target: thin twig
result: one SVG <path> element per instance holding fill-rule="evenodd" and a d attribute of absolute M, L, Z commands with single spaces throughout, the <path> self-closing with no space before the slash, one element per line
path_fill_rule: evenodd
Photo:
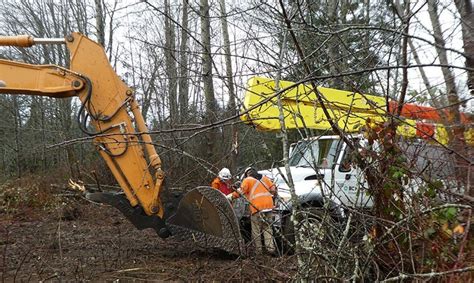
<path fill-rule="evenodd" d="M 432 279 L 432 278 L 446 275 L 453 274 L 468 272 L 474 272 L 474 266 L 470 266 L 465 268 L 440 272 L 423 273 L 417 274 L 409 274 L 403 273 L 397 276 L 386 279 L 380 282 L 387 282 L 400 281 L 405 279 L 416 278 L 423 278 Z"/>

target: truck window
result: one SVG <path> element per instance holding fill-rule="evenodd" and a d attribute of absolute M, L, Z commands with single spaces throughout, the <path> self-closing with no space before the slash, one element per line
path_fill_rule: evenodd
<path fill-rule="evenodd" d="M 352 150 L 348 147 L 346 147 L 344 153 L 343 157 L 339 166 L 339 171 L 342 172 L 347 172 L 351 171 L 352 167 Z"/>
<path fill-rule="evenodd" d="M 337 145 L 340 140 L 332 139 L 318 139 L 320 140 L 303 141 L 299 142 L 294 148 L 291 155 L 289 162 L 290 166 L 305 167 L 332 168 L 335 158 L 337 154 Z"/>

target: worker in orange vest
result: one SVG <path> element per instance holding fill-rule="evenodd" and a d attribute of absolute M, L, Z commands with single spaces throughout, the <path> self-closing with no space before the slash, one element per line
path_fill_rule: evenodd
<path fill-rule="evenodd" d="M 259 254 L 263 253 L 263 249 L 261 241 L 261 237 L 263 234 L 264 245 L 267 252 L 274 255 L 276 252 L 273 236 L 272 226 L 273 220 L 273 211 L 274 205 L 273 200 L 273 196 L 276 192 L 276 186 L 269 178 L 260 174 L 253 168 L 250 167 L 244 171 L 244 178 L 238 191 L 227 195 L 226 198 L 230 201 L 243 195 L 248 199 L 251 215 L 251 229 L 252 239 L 255 241 L 256 253 Z"/>
<path fill-rule="evenodd" d="M 227 168 L 222 168 L 219 173 L 217 177 L 212 180 L 211 187 L 212 187 L 220 191 L 224 194 L 227 195 L 233 192 L 232 188 L 231 187 L 231 180 L 232 176 L 230 170 Z"/>

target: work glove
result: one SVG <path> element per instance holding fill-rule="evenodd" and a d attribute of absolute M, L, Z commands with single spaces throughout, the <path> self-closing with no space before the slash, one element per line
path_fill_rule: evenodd
<path fill-rule="evenodd" d="M 226 199 L 230 201 L 234 200 L 233 199 L 233 195 L 232 194 L 228 194 L 227 196 L 226 194 Z"/>
<path fill-rule="evenodd" d="M 235 190 L 239 189 L 241 184 L 241 183 L 242 182 L 238 181 L 233 184 L 232 185 L 232 189 Z"/>

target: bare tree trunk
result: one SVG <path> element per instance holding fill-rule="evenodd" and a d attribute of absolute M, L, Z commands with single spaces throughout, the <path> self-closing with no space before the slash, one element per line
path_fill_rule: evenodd
<path fill-rule="evenodd" d="M 301 240 L 302 236 L 299 230 L 299 221 L 298 214 L 301 207 L 299 202 L 299 198 L 296 192 L 290 165 L 289 164 L 289 139 L 286 127 L 281 94 L 279 94 L 277 98 L 277 104 L 279 111 L 279 119 L 281 131 L 281 139 L 283 150 L 283 161 L 285 169 L 286 181 L 290 190 L 292 208 L 291 206 L 291 216 L 290 220 L 294 228 L 295 250 L 297 257 L 298 271 L 302 276 L 303 282 L 306 282 L 308 273 L 311 267 L 307 266 L 305 258 L 303 255 L 303 250 Z M 293 28 L 289 20 L 293 15 L 288 15 L 283 1 L 280 0 L 279 3 L 283 13 L 283 17 L 282 25 L 283 35 L 280 39 L 279 61 L 278 62 L 279 66 L 275 82 L 276 91 L 278 92 L 280 88 L 279 85 L 281 77 L 281 72 L 283 65 L 283 60 L 286 52 L 287 44 L 287 36 L 290 34 L 296 46 L 297 44 L 296 37 L 291 32 L 292 28 Z M 300 53 L 300 59 L 304 58 L 304 55 Z M 305 64 L 305 69 L 309 68 Z"/>
<path fill-rule="evenodd" d="M 21 145 L 21 118 L 19 110 L 18 99 L 18 97 L 14 96 L 12 97 L 13 101 L 14 125 L 15 145 L 16 163 L 17 177 L 20 178 L 22 177 L 22 157 L 21 159 L 23 149 Z"/>
<path fill-rule="evenodd" d="M 279 113 L 279 118 L 281 129 L 281 139 L 283 151 L 283 162 L 285 169 L 288 186 L 290 189 L 292 207 L 291 212 L 291 216 L 290 220 L 294 228 L 295 244 L 295 250 L 297 257 L 298 267 L 298 271 L 303 273 L 303 278 L 307 278 L 307 268 L 305 268 L 305 261 L 302 255 L 301 241 L 300 234 L 297 227 L 299 227 L 299 221 L 297 216 L 299 208 L 299 202 L 298 197 L 295 190 L 295 187 L 289 162 L 289 147 L 288 149 L 289 142 L 288 133 L 286 127 L 281 95 L 278 95 L 277 101 L 278 105 Z M 281 64 L 285 53 L 286 45 L 286 31 L 281 42 L 280 56 L 280 60 L 279 64 Z M 276 77 L 275 84 L 275 91 L 279 92 L 279 84 L 281 77 L 281 67 L 280 67 Z"/>
<path fill-rule="evenodd" d="M 139 61 L 137 69 L 139 73 L 138 76 L 142 91 L 142 114 L 146 122 L 149 110 L 152 106 L 152 98 L 156 91 L 156 83 L 159 70 L 160 66 L 160 61 L 156 54 L 149 51 L 146 51 L 143 55 L 139 54 Z"/>
<path fill-rule="evenodd" d="M 442 32 L 437 9 L 438 1 L 436 0 L 428 0 L 428 9 L 431 21 L 433 28 L 433 35 L 435 40 L 438 57 L 441 65 L 449 65 L 447 57 L 447 53 L 445 48 L 446 44 Z M 452 112 L 449 118 L 449 122 L 458 125 L 460 124 L 459 101 L 456 87 L 455 83 L 454 76 L 451 71 L 448 67 L 442 67 L 442 72 L 445 82 L 446 86 L 446 90 L 448 97 L 448 101 L 450 105 L 451 112 Z"/>
<path fill-rule="evenodd" d="M 170 11 L 170 7 L 169 0 L 165 0 L 164 3 L 165 29 L 165 49 L 166 71 L 168 79 L 168 93 L 170 117 L 170 125 L 173 126 L 176 121 L 176 116 L 178 115 L 177 98 L 177 77 L 176 56 L 176 52 L 175 33 L 173 21 L 171 20 L 172 16 Z"/>
<path fill-rule="evenodd" d="M 183 0 L 182 18 L 181 25 L 182 30 L 181 35 L 179 67 L 179 94 L 180 122 L 183 123 L 187 122 L 188 114 L 189 85 L 188 80 L 188 59 L 187 48 L 189 35 L 188 32 L 188 7 L 189 5 L 188 0 Z"/>
<path fill-rule="evenodd" d="M 227 15 L 225 3 L 225 0 L 220 0 L 221 16 L 221 22 L 223 35 L 224 47 L 225 62 L 226 70 L 226 81 L 229 92 L 229 96 L 228 107 L 231 111 L 235 111 L 235 93 L 233 79 L 233 74 L 232 61 L 229 36 L 228 28 Z"/>
<path fill-rule="evenodd" d="M 96 16 L 95 14 L 96 24 L 97 38 L 97 42 L 103 46 L 105 46 L 105 20 L 103 11 L 103 7 L 104 5 L 103 0 L 95 0 L 95 6 Z"/>
<path fill-rule="evenodd" d="M 40 103 L 41 119 L 40 123 L 41 127 L 42 146 L 41 150 L 42 168 L 44 172 L 46 171 L 47 167 L 46 148 L 47 141 L 46 136 L 47 138 L 46 131 L 47 124 L 46 122 L 44 102 L 43 98 L 39 98 Z"/>
<path fill-rule="evenodd" d="M 205 117 L 206 123 L 214 123 L 217 119 L 216 115 L 217 113 L 217 104 L 215 98 L 213 82 L 212 63 L 212 59 L 210 39 L 210 26 L 209 7 L 208 0 L 200 0 L 201 31 L 201 41 L 203 49 L 202 60 L 202 74 L 204 87 L 204 91 L 206 111 Z M 210 159 L 215 151 L 215 142 L 216 134 L 214 129 L 209 129 L 207 133 L 207 153 Z"/>
<path fill-rule="evenodd" d="M 114 0 L 114 5 L 110 14 L 109 19 L 109 35 L 108 42 L 106 46 L 104 46 L 106 49 L 106 53 L 108 54 L 108 58 L 111 63 L 112 61 L 113 50 L 113 46 L 114 40 L 113 42 L 114 35 L 113 37 L 114 29 L 114 18 L 116 9 L 118 4 L 118 0 Z M 115 65 L 112 66 L 115 68 Z M 104 39 L 105 41 L 105 36 Z"/>
<path fill-rule="evenodd" d="M 461 22 L 462 34 L 466 59 L 465 65 L 467 68 L 474 69 L 474 18 L 473 5 L 471 0 L 454 0 L 455 4 L 460 15 Z M 468 87 L 472 95 L 474 95 L 474 71 L 470 70 L 468 73 Z"/>
<path fill-rule="evenodd" d="M 403 36 L 401 45 L 402 51 L 401 65 L 404 66 L 402 70 L 402 81 L 400 94 L 398 100 L 398 106 L 395 115 L 397 117 L 401 114 L 407 91 L 408 87 L 408 71 L 407 67 L 408 61 L 408 41 L 407 36 Z M 410 2 L 405 0 L 405 12 L 403 17 L 401 17 L 402 23 L 404 27 L 404 33 L 408 35 L 409 29 L 409 21 L 410 17 L 408 17 L 410 10 Z M 396 132 L 396 124 L 392 122 L 393 131 Z"/>
<path fill-rule="evenodd" d="M 466 150 L 464 136 L 464 126 L 461 122 L 459 106 L 459 98 L 456 87 L 453 73 L 451 71 L 448 67 L 442 67 L 442 73 L 445 81 L 448 101 L 449 105 L 448 109 L 450 110 L 447 116 L 448 126 L 452 129 L 447 132 L 450 133 L 450 144 L 453 150 L 462 155 L 466 154 Z M 428 0 L 428 10 L 433 28 L 433 34 L 436 44 L 436 49 L 439 59 L 441 65 L 449 66 L 449 64 L 445 47 L 445 41 L 441 29 L 437 7 L 438 0 Z M 470 180 L 467 180 L 469 173 L 469 162 L 463 158 L 456 154 L 457 164 L 456 177 L 461 183 L 468 184 Z"/>
<path fill-rule="evenodd" d="M 328 49 L 329 65 L 330 75 L 337 75 L 339 72 L 338 65 L 340 61 L 340 47 L 339 49 L 338 39 L 336 34 L 332 34 L 331 38 L 328 42 Z M 335 30 L 337 26 L 338 22 L 338 5 L 340 1 L 329 1 L 328 6 L 328 20 L 331 30 Z M 343 83 L 341 77 L 337 77 L 330 80 L 330 84 L 332 87 L 341 88 L 343 87 Z"/>
<path fill-rule="evenodd" d="M 6 152 L 5 148 L 2 147 L 2 167 L 1 167 L 4 172 L 6 172 L 7 168 L 6 156 Z M 0 177 L 3 177 L 7 175 L 8 174 L 3 174 L 5 175 Z"/>
<path fill-rule="evenodd" d="M 468 78 L 467 82 L 469 91 L 470 91 L 471 95 L 474 95 L 474 71 L 471 70 L 474 69 L 474 18 L 473 5 L 471 0 L 454 0 L 456 6 L 461 18 L 461 22 L 462 34 L 464 46 L 464 50 L 466 58 L 465 65 L 466 67 L 472 69 L 468 71 Z M 466 195 L 474 197 L 474 165 L 466 163 L 468 170 L 467 175 L 468 179 Z M 471 160 L 473 160 L 474 154 L 473 149 L 469 147 L 467 157 Z"/>
<path fill-rule="evenodd" d="M 220 0 L 221 16 L 222 34 L 224 42 L 224 51 L 226 70 L 226 83 L 228 88 L 229 94 L 229 99 L 227 107 L 231 116 L 237 114 L 236 107 L 236 98 L 234 85 L 233 78 L 233 73 L 231 52 L 229 36 L 228 28 L 227 15 L 225 4 L 225 0 Z M 232 172 L 235 172 L 237 166 L 237 162 L 238 148 L 239 144 L 237 127 L 233 123 L 230 128 L 231 144 L 231 158 L 230 167 Z"/>

